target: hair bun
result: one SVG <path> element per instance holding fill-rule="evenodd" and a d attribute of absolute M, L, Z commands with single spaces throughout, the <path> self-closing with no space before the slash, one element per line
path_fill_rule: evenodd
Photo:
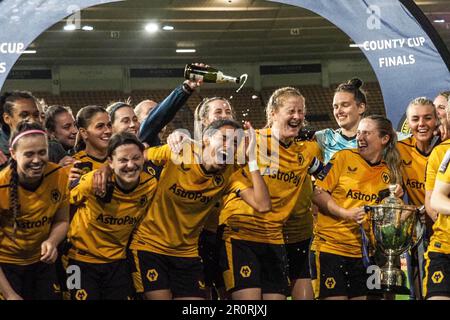
<path fill-rule="evenodd" d="M 348 84 L 352 85 L 358 89 L 363 85 L 363 81 L 361 79 L 354 77 L 356 78 L 351 78 L 353 79 L 348 80 L 347 84 Z"/>

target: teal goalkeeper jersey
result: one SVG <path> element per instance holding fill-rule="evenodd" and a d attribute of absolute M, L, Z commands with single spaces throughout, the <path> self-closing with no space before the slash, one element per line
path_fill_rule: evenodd
<path fill-rule="evenodd" d="M 352 149 L 357 148 L 356 136 L 351 138 L 345 137 L 341 134 L 341 129 L 336 130 L 327 128 L 316 132 L 315 137 L 322 151 L 325 164 L 328 163 L 335 153 L 341 150 L 348 149 Z M 410 134 L 405 134 L 397 131 L 397 137 L 399 141 L 409 138 Z"/>

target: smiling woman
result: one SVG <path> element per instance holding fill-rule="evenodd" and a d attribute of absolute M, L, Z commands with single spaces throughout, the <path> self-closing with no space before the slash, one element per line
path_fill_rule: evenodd
<path fill-rule="evenodd" d="M 163 166 L 155 198 L 133 236 L 130 247 L 133 258 L 133 278 L 137 292 L 142 293 L 145 299 L 203 299 L 206 295 L 202 264 L 198 252 L 199 235 L 208 216 L 223 196 L 231 190 L 239 188 L 242 199 L 255 209 L 266 212 L 270 209 L 270 201 L 267 195 L 267 189 L 256 164 L 250 168 L 250 173 L 244 175 L 234 164 L 234 142 L 241 127 L 237 122 L 227 119 L 222 119 L 211 122 L 203 133 L 203 144 L 190 143 L 190 148 L 184 148 L 183 155 L 173 154 L 168 145 L 150 148 L 146 152 L 146 157 L 156 165 Z M 246 151 L 250 159 L 254 159 L 256 151 L 256 137 L 249 123 L 245 123 L 249 132 L 249 143 Z M 228 155 L 228 161 L 224 161 L 223 155 Z"/>
<path fill-rule="evenodd" d="M 115 102 L 107 107 L 106 109 L 110 116 L 112 125 L 112 129 L 113 133 L 127 132 L 131 133 L 137 137 L 139 131 L 140 123 L 136 114 L 132 106 L 127 103 L 121 102 Z"/>
<path fill-rule="evenodd" d="M 72 157 L 76 160 L 73 166 L 70 170 L 70 182 L 75 181 L 80 178 L 80 176 L 93 170 L 99 169 L 106 162 L 108 143 L 112 135 L 112 131 L 110 118 L 105 109 L 99 106 L 86 106 L 79 110 L 77 114 L 76 123 L 79 130 L 78 137 L 77 136 L 78 142 L 74 149 L 78 152 Z"/>
<path fill-rule="evenodd" d="M 360 228 L 364 228 L 369 235 L 370 233 L 365 217 L 364 205 L 376 204 L 381 201 L 382 193 L 389 185 L 401 182 L 400 167 L 400 158 L 396 146 L 397 137 L 390 121 L 382 116 L 374 115 L 365 118 L 358 123 L 356 140 L 358 144 L 358 149 L 341 150 L 336 153 L 327 165 L 320 177 L 316 182 L 313 200 L 319 209 L 310 251 L 310 261 L 314 294 L 316 299 L 346 300 L 351 299 L 366 300 L 368 293 L 366 267 L 363 263 L 362 241 Z"/>
<path fill-rule="evenodd" d="M 47 137 L 41 126 L 34 123 L 20 122 L 17 126 L 17 130 L 11 137 L 11 164 L 0 173 L 0 210 L 0 266 L 3 272 L 0 272 L 0 294 L 7 299 L 60 299 L 59 294 L 56 290 L 56 272 L 54 263 L 57 257 L 57 246 L 64 238 L 68 228 L 67 173 L 57 165 L 48 162 L 48 150 Z"/>
<path fill-rule="evenodd" d="M 96 171 L 84 175 L 79 182 L 70 192 L 70 203 L 78 208 L 70 226 L 68 237 L 70 245 L 68 266 L 79 266 L 82 275 L 81 284 L 83 295 L 76 289 L 71 289 L 70 293 L 73 300 L 93 300 L 104 299 L 125 300 L 132 297 L 133 291 L 129 267 L 126 258 L 126 249 L 130 236 L 134 229 L 148 209 L 156 189 L 156 177 L 143 171 L 144 158 L 143 153 L 144 147 L 134 134 L 123 132 L 113 136 L 109 142 L 107 151 L 108 157 L 108 163 L 113 172 L 106 194 L 101 197 L 95 195 L 92 185 L 92 180 Z"/>
<path fill-rule="evenodd" d="M 235 188 L 224 197 L 224 204 L 219 219 L 223 233 L 220 262 L 224 277 L 226 287 L 234 300 L 256 300 L 285 299 L 288 287 L 286 250 L 283 237 L 283 226 L 292 212 L 298 209 L 297 200 L 301 194 L 305 180 L 310 182 L 308 168 L 320 152 L 316 142 L 307 142 L 296 139 L 304 123 L 305 111 L 305 99 L 298 89 L 291 87 L 284 87 L 274 91 L 266 105 L 267 127 L 256 132 L 259 153 L 255 165 L 257 170 L 263 172 L 263 179 L 268 188 L 267 198 L 273 203 L 269 212 L 261 212 L 245 203 L 245 195 L 241 189 Z M 311 202 L 305 201 L 307 208 Z M 250 175 L 246 169 L 244 175 Z M 306 194 L 301 195 L 307 198 Z"/>
<path fill-rule="evenodd" d="M 70 107 L 65 107 L 56 105 L 54 106 L 50 106 L 45 112 L 45 127 L 51 137 L 59 142 L 63 147 L 66 151 L 70 150 L 75 147 L 76 140 L 76 136 L 78 132 L 74 118 Z"/>
<path fill-rule="evenodd" d="M 321 148 L 324 155 L 324 160 L 326 164 L 332 157 L 334 153 L 343 149 L 356 148 L 356 132 L 359 122 L 363 117 L 367 110 L 367 101 L 365 93 L 362 89 L 363 81 L 358 78 L 354 78 L 343 83 L 339 84 L 335 91 L 333 101 L 333 114 L 340 129 L 335 130 L 330 128 L 316 132 L 315 137 Z"/>
<path fill-rule="evenodd" d="M 0 121 L 1 125 L 0 140 L 0 149 L 5 155 L 9 155 L 9 147 L 7 143 L 10 133 L 14 131 L 18 123 L 23 120 L 31 122 L 35 122 L 39 123 L 40 117 L 36 99 L 30 92 L 24 91 L 14 91 L 10 92 L 5 92 L 0 98 Z"/>

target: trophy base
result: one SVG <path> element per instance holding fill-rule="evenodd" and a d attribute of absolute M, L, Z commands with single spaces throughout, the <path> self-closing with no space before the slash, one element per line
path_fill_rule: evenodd
<path fill-rule="evenodd" d="M 396 294 L 404 295 L 408 295 L 410 294 L 410 290 L 405 286 L 393 286 L 381 285 L 381 289 L 380 292 Z"/>
<path fill-rule="evenodd" d="M 406 286 L 406 277 L 405 273 L 401 270 L 396 268 L 387 268 L 381 270 L 381 280 L 380 278 L 381 289 L 380 291 L 389 293 L 398 294 L 409 294 L 410 290 Z"/>
<path fill-rule="evenodd" d="M 410 290 L 405 286 L 392 286 L 382 285 L 381 284 L 380 289 L 371 289 L 369 295 L 374 294 L 378 295 L 382 294 L 386 294 L 405 295 L 410 295 Z"/>

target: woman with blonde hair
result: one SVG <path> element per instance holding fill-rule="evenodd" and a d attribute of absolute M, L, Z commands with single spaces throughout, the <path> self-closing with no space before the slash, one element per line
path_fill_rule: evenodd
<path fill-rule="evenodd" d="M 368 294 L 366 269 L 363 262 L 362 239 L 360 228 L 360 223 L 367 229 L 364 223 L 365 219 L 364 206 L 377 204 L 381 201 L 385 191 L 390 184 L 397 184 L 401 181 L 400 162 L 400 156 L 396 148 L 397 136 L 390 121 L 383 116 L 373 115 L 360 120 L 357 130 L 357 138 L 358 148 L 338 151 L 325 167 L 316 181 L 313 200 L 319 209 L 317 220 L 314 230 L 314 236 L 311 247 L 310 259 L 314 293 L 316 299 L 346 300 L 351 299 L 366 299 Z"/>
<path fill-rule="evenodd" d="M 257 139 L 259 152 L 257 165 L 268 187 L 273 210 L 261 214 L 243 202 L 239 195 L 240 189 L 233 190 L 224 199 L 224 206 L 219 217 L 224 240 L 221 251 L 221 263 L 226 287 L 232 298 L 236 300 L 249 299 L 285 299 L 288 292 L 288 275 L 286 251 L 283 234 L 283 226 L 294 208 L 309 173 L 319 169 L 318 160 L 314 157 L 321 152 L 316 144 L 308 145 L 296 139 L 303 124 L 305 108 L 305 98 L 297 89 L 290 87 L 284 87 L 275 91 L 269 100 L 267 107 L 267 117 L 268 127 L 257 131 Z"/>

